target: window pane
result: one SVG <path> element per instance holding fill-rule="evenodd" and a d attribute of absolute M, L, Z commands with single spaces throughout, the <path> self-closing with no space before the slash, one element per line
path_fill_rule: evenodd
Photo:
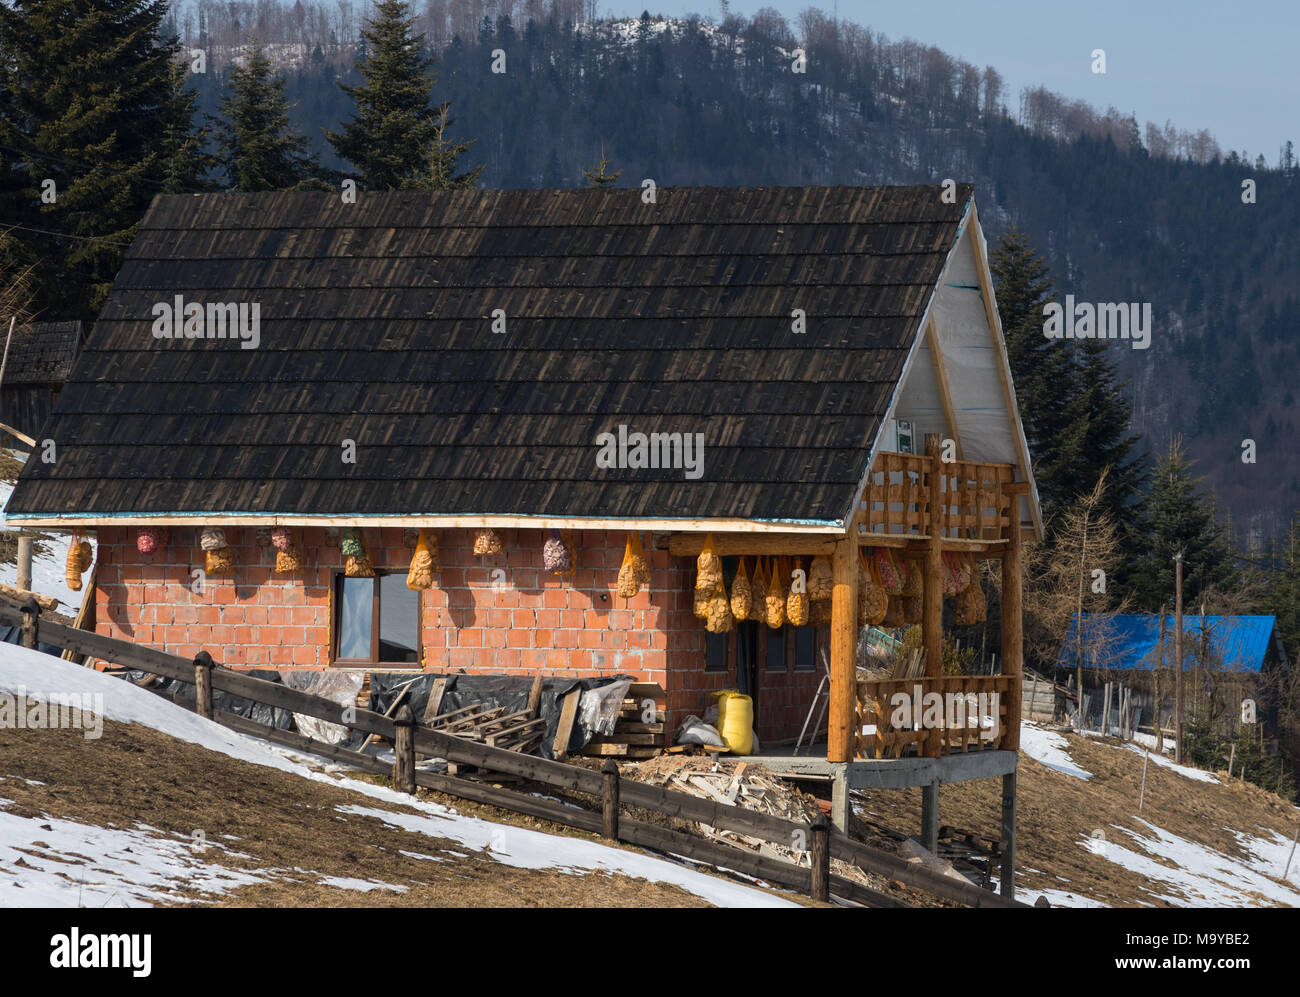
<path fill-rule="evenodd" d="M 394 663 L 418 663 L 419 592 L 407 588 L 405 575 L 395 573 L 381 576 L 377 579 L 380 592 L 380 628 L 379 661 Z"/>
<path fill-rule="evenodd" d="M 765 669 L 769 671 L 785 671 L 787 666 L 786 657 L 786 641 L 787 627 L 784 626 L 778 630 L 767 629 L 767 639 L 765 653 Z"/>
<path fill-rule="evenodd" d="M 728 634 L 706 633 L 706 671 L 727 671 L 727 650 Z"/>
<path fill-rule="evenodd" d="M 795 670 L 814 670 L 815 663 L 816 628 L 812 626 L 795 627 L 795 642 L 796 652 Z"/>
<path fill-rule="evenodd" d="M 372 618 L 374 585 L 372 579 L 364 578 L 340 577 L 339 601 L 338 658 L 369 660 L 371 651 Z"/>

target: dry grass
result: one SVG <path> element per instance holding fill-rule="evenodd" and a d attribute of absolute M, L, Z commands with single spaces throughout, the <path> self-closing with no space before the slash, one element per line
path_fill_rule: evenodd
<path fill-rule="evenodd" d="M 1094 775 L 1089 781 L 1059 773 L 1022 754 L 1019 765 L 1017 841 L 1018 897 L 1032 901 L 1034 889 L 1063 889 L 1115 906 L 1173 906 L 1157 897 L 1178 894 L 1176 888 L 1164 881 L 1154 881 L 1126 869 L 1080 845 L 1097 828 L 1112 841 L 1126 842 L 1127 836 L 1111 828 L 1126 828 L 1143 837 L 1151 836 L 1139 817 L 1169 832 L 1236 858 L 1247 857 L 1233 831 L 1266 836 L 1273 830 L 1291 838 L 1299 815 L 1290 803 L 1250 783 L 1230 782 L 1221 774 L 1221 784 L 1193 781 L 1157 764 L 1149 764 L 1142 813 L 1137 814 L 1144 759 L 1140 753 L 1119 748 L 1114 738 L 1105 743 L 1067 733 L 1068 751 L 1075 764 Z M 945 784 L 940 791 L 940 822 L 997 837 L 999 827 L 1001 779 Z M 865 793 L 865 808 L 885 824 L 914 835 L 920 827 L 920 790 L 896 790 Z M 1155 855 L 1155 861 L 1173 868 L 1174 862 Z"/>
<path fill-rule="evenodd" d="M 174 903 L 241 906 L 666 907 L 709 906 L 704 900 L 678 887 L 615 874 L 520 869 L 501 864 L 485 852 L 472 852 L 457 841 L 399 829 L 376 817 L 339 814 L 338 807 L 351 805 L 399 813 L 416 811 L 349 790 L 214 753 L 146 727 L 105 721 L 103 739 L 89 742 L 76 730 L 0 730 L 0 769 L 6 810 L 30 817 L 55 817 L 108 827 L 132 828 L 141 824 L 189 841 L 197 828 L 212 842 L 232 835 L 229 846 L 246 857 L 210 850 L 203 858 L 237 870 L 310 870 L 278 873 L 274 880 L 236 889 L 214 898 L 177 883 Z M 321 877 L 347 877 L 407 887 L 406 892 L 358 891 L 321 885 Z M 462 812 L 487 816 L 491 809 L 436 796 Z M 514 816 L 510 824 L 549 830 L 530 818 Z M 402 851 L 443 859 L 427 861 L 402 855 Z M 570 831 L 573 836 L 593 840 L 591 835 Z"/>

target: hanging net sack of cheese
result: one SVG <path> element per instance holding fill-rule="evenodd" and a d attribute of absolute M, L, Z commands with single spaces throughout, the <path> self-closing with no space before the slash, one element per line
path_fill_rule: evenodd
<path fill-rule="evenodd" d="M 741 557 L 731 589 L 730 605 L 733 618 L 738 621 L 742 621 L 748 618 L 750 610 L 752 592 L 749 580 L 745 570 L 744 558 Z"/>
<path fill-rule="evenodd" d="M 764 622 L 766 618 L 766 601 L 767 585 L 764 579 L 764 564 L 761 558 L 756 559 L 754 570 L 750 577 L 750 605 L 747 619 L 756 622 Z"/>
<path fill-rule="evenodd" d="M 814 601 L 832 598 L 833 584 L 833 569 L 829 558 L 824 556 L 814 557 L 809 569 L 807 587 L 809 599 Z"/>
<path fill-rule="evenodd" d="M 722 580 L 722 569 L 721 560 L 716 551 L 712 535 L 708 534 L 705 539 L 704 547 L 697 558 L 697 574 L 695 587 L 712 593 Z"/>
<path fill-rule="evenodd" d="M 859 616 L 861 625 L 880 625 L 885 619 L 890 599 L 879 581 L 874 558 L 859 554 Z"/>
<path fill-rule="evenodd" d="M 807 589 L 806 576 L 796 560 L 791 571 L 791 579 L 790 588 L 786 602 L 786 618 L 792 626 L 806 626 L 809 620 L 810 601 Z"/>
<path fill-rule="evenodd" d="M 723 583 L 720 578 L 714 590 L 707 601 L 705 619 L 708 632 L 718 634 L 729 632 L 734 626 L 734 619 L 730 607 L 730 603 Z"/>
<path fill-rule="evenodd" d="M 770 629 L 778 629 L 784 625 L 786 618 L 786 594 L 779 566 L 779 559 L 773 559 L 771 577 L 768 583 L 765 596 L 765 621 Z"/>

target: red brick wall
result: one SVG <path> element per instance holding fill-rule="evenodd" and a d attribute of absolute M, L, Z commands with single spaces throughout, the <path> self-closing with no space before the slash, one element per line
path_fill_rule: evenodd
<path fill-rule="evenodd" d="M 568 579 L 542 570 L 542 530 L 500 530 L 503 553 L 482 559 L 472 554 L 473 530 L 438 530 L 442 571 L 422 597 L 424 667 L 429 670 L 589 677 L 625 672 L 665 687 L 673 728 L 687 712 L 702 712 L 711 701 L 706 691 L 735 686 L 734 657 L 727 673 L 705 673 L 705 625 L 691 613 L 695 564 L 649 546 L 650 534 L 642 534 L 652 578 L 650 586 L 628 601 L 615 593 L 626 533 L 587 531 L 575 533 L 577 572 Z M 342 564 L 337 532 L 318 528 L 293 529 L 304 556 L 304 570 L 290 577 L 273 574 L 274 552 L 256 545 L 256 529 L 227 528 L 237 565 L 233 577 L 206 577 L 203 594 L 191 592 L 191 572 L 205 563 L 196 528 L 172 529 L 169 544 L 148 557 L 137 552 L 134 527 L 99 528 L 96 610 L 97 632 L 191 657 L 203 648 L 226 666 L 319 668 L 329 666 L 331 579 Z M 776 736 L 786 717 L 797 712 L 796 734 L 812 690 L 802 691 L 808 673 L 789 672 L 783 676 L 759 675 L 765 689 L 770 681 L 773 695 L 760 698 L 760 737 Z M 399 528 L 368 528 L 362 533 L 374 566 L 405 571 L 412 553 L 406 542 L 415 534 Z"/>

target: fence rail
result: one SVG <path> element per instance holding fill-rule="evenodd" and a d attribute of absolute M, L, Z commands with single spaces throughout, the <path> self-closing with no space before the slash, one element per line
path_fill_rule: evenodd
<path fill-rule="evenodd" d="M 601 816 L 504 790 L 492 790 L 468 781 L 414 769 L 414 755 L 419 754 L 517 776 L 537 783 L 609 799 L 608 773 L 480 744 L 412 724 L 413 736 L 398 738 L 403 712 L 392 718 L 221 667 L 204 651 L 193 660 L 38 618 L 41 609 L 32 601 L 19 608 L 0 599 L 0 622 L 22 627 L 22 644 L 34 649 L 37 640 L 112 663 L 196 685 L 196 710 L 232 728 L 354 764 L 369 771 L 409 769 L 415 784 L 598 833 L 607 827 Z M 847 899 L 873 906 L 901 906 L 898 900 L 827 873 L 831 856 L 927 893 L 972 907 L 1024 908 L 1028 905 L 940 874 L 830 831 L 824 821 L 799 823 L 629 780 L 619 780 L 615 774 L 615 838 L 629 843 L 682 856 L 811 893 L 815 899 L 827 899 L 827 890 Z M 396 767 L 376 762 L 372 757 L 211 710 L 213 690 L 383 737 L 405 749 Z M 619 806 L 640 808 L 789 847 L 810 843 L 815 860 L 811 869 L 618 815 Z"/>

